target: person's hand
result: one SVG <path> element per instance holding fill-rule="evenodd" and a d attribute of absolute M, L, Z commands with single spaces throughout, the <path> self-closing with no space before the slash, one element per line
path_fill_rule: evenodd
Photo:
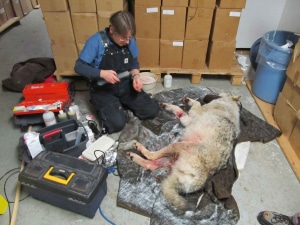
<path fill-rule="evenodd" d="M 120 79 L 118 77 L 116 72 L 112 70 L 101 70 L 100 75 L 100 77 L 104 79 L 107 83 L 116 84 L 114 83 L 120 82 Z"/>
<path fill-rule="evenodd" d="M 136 91 L 140 92 L 142 90 L 143 84 L 141 79 L 139 75 L 137 75 L 133 77 L 133 86 Z"/>

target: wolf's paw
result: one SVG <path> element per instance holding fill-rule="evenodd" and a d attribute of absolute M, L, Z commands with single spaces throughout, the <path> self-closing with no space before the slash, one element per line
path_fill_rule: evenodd
<path fill-rule="evenodd" d="M 122 143 L 120 143 L 118 147 L 118 149 L 122 149 L 124 151 L 134 149 L 136 148 L 135 144 L 137 141 L 138 140 L 133 140 L 128 142 Z"/>
<path fill-rule="evenodd" d="M 133 161 L 134 158 L 134 154 L 131 152 L 126 152 L 126 157 L 132 161 Z"/>
<path fill-rule="evenodd" d="M 134 144 L 135 149 L 140 152 L 142 151 L 143 145 L 140 143 L 136 141 Z"/>
<path fill-rule="evenodd" d="M 193 106 L 194 104 L 198 104 L 199 102 L 191 98 L 187 97 L 183 97 L 182 100 L 182 102 L 188 105 L 189 106 Z"/>
<path fill-rule="evenodd" d="M 160 106 L 165 109 L 168 109 L 170 105 L 171 104 L 165 103 L 160 103 Z"/>

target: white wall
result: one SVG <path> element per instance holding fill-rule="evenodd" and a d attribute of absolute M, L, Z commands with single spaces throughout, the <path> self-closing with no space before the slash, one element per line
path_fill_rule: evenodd
<path fill-rule="evenodd" d="M 300 16 L 299 12 L 300 6 L 300 0 L 247 0 L 246 4 L 245 9 L 243 9 L 237 34 L 236 42 L 236 48 L 250 48 L 255 41 L 259 38 L 265 33 L 269 31 L 278 29 L 291 31 L 300 32 Z"/>
<path fill-rule="evenodd" d="M 298 33 L 300 33 L 300 16 L 299 12 L 300 8 L 300 1 L 298 0 L 287 0 L 282 14 L 281 19 L 278 26 L 279 28 L 280 29 L 281 29 Z"/>

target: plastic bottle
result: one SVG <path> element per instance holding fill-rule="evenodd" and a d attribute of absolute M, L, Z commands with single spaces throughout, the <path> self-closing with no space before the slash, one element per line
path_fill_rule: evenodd
<path fill-rule="evenodd" d="M 49 126 L 57 123 L 55 116 L 53 112 L 48 110 L 47 108 L 46 110 L 43 114 L 43 119 L 46 126 Z"/>
<path fill-rule="evenodd" d="M 80 121 L 81 117 L 81 113 L 79 109 L 78 105 L 77 105 L 73 103 L 72 102 L 72 107 L 71 105 L 72 109 L 76 112 L 76 119 Z"/>
<path fill-rule="evenodd" d="M 78 119 L 76 117 L 76 113 L 72 107 L 69 107 L 69 109 L 67 113 L 68 114 L 68 118 L 71 119 Z"/>
<path fill-rule="evenodd" d="M 167 88 L 171 88 L 172 86 L 172 77 L 169 73 L 165 75 L 164 78 L 164 87 Z"/>
<path fill-rule="evenodd" d="M 60 122 L 62 122 L 67 120 L 68 118 L 67 119 L 67 114 L 62 110 L 60 110 L 58 116 L 59 123 Z"/>
<path fill-rule="evenodd" d="M 78 145 L 80 143 L 82 136 L 84 132 L 84 128 L 82 127 L 78 127 L 77 129 L 77 133 L 75 143 L 75 145 Z"/>

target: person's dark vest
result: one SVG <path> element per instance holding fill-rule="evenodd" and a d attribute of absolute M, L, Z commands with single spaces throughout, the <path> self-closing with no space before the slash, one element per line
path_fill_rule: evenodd
<path fill-rule="evenodd" d="M 99 69 L 104 70 L 113 70 L 117 72 L 115 73 L 119 73 L 130 70 L 130 65 L 131 65 L 133 61 L 133 57 L 128 47 L 128 45 L 123 46 L 119 46 L 115 44 L 111 45 L 109 45 L 109 41 L 106 35 L 105 31 L 99 31 L 100 35 L 105 49 L 104 52 L 102 59 L 99 66 Z"/>

